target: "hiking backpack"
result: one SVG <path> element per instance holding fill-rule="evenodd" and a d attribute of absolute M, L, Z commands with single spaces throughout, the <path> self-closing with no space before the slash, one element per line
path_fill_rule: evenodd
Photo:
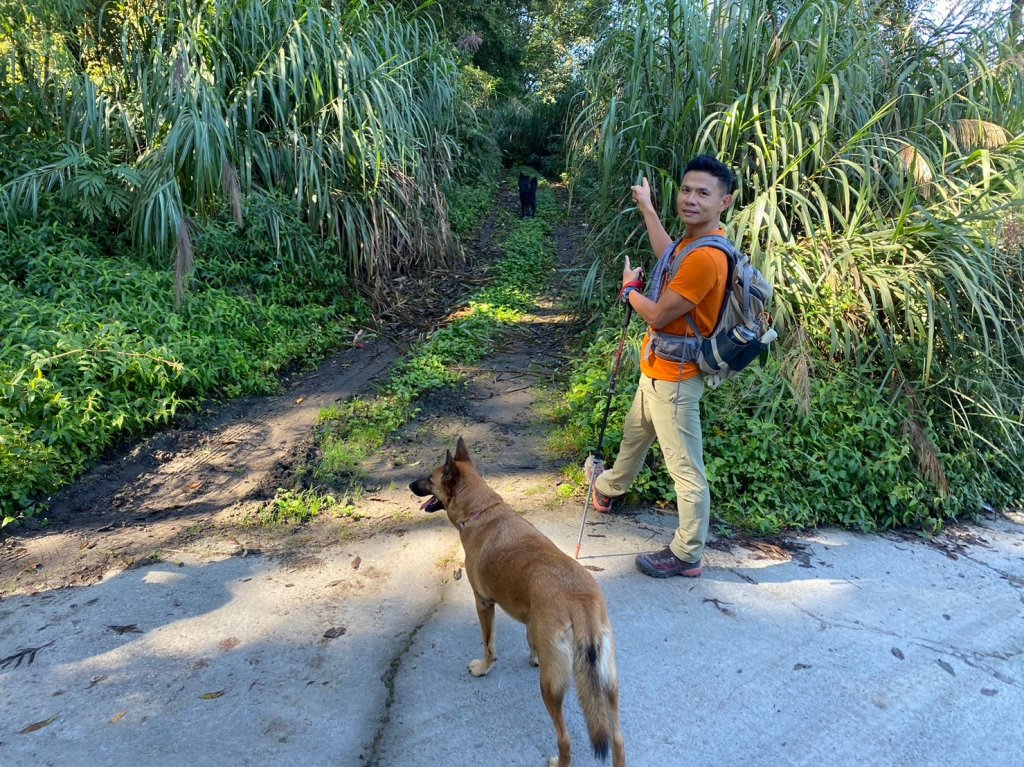
<path fill-rule="evenodd" d="M 726 238 L 718 235 L 710 235 L 696 239 L 685 248 L 668 269 L 665 285 L 675 276 L 684 258 L 695 249 L 702 247 L 714 247 L 725 253 L 728 264 L 726 296 L 712 333 L 703 337 L 689 313 L 685 316 L 695 336 L 675 336 L 651 330 L 652 350 L 659 356 L 670 360 L 695 362 L 712 388 L 744 369 L 777 337 L 767 310 L 773 291 L 772 285 L 752 263 L 747 255 L 741 252 Z"/>

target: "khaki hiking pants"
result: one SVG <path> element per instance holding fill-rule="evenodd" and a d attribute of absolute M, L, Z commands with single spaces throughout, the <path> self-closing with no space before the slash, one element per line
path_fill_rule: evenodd
<path fill-rule="evenodd" d="M 674 554 L 684 561 L 693 562 L 701 560 L 708 532 L 710 511 L 710 495 L 704 463 L 699 404 L 704 388 L 703 378 L 699 376 L 679 383 L 655 380 L 642 373 L 635 398 L 624 422 L 623 439 L 614 465 L 599 475 L 594 484 L 603 495 L 614 498 L 624 495 L 642 468 L 647 453 L 656 438 L 661 448 L 667 469 L 674 482 L 677 498 L 679 525 L 670 546 Z"/>

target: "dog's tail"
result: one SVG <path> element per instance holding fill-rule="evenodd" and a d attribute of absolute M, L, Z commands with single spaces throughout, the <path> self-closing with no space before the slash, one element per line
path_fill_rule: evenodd
<path fill-rule="evenodd" d="M 618 678 L 615 657 L 614 637 L 608 620 L 596 620 L 593 613 L 574 616 L 573 672 L 577 693 L 584 715 L 595 755 L 602 760 L 606 759 L 611 749 L 614 767 L 625 766 L 625 752 L 619 717 L 618 702 Z"/>

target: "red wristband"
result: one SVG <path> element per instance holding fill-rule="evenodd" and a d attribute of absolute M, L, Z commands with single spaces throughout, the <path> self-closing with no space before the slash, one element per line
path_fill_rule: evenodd
<path fill-rule="evenodd" d="M 644 282 L 641 280 L 633 280 L 623 285 L 620 291 L 619 295 L 620 299 L 624 298 L 625 291 L 630 288 L 642 291 L 644 287 Z"/>

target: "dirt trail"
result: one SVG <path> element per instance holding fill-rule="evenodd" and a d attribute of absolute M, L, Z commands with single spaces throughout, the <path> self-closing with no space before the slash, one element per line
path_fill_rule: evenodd
<path fill-rule="evenodd" d="M 365 468 L 364 496 L 357 505 L 357 520 L 322 519 L 301 528 L 265 528 L 246 523 L 246 518 L 280 486 L 290 487 L 310 454 L 317 416 L 324 407 L 370 390 L 373 383 L 386 375 L 399 352 L 397 344 L 381 339 L 341 352 L 310 373 L 292 380 L 280 396 L 243 398 L 191 418 L 99 463 L 79 481 L 57 493 L 45 518 L 33 520 L 0 543 L 0 596 L 89 584 L 128 568 L 155 561 L 208 560 L 260 552 L 296 557 L 340 540 L 400 527 L 411 506 L 406 486 L 421 461 L 433 461 L 461 435 L 478 448 L 476 453 L 496 474 L 515 484 L 514 475 L 542 471 L 557 483 L 557 467 L 546 465 L 542 449 L 545 427 L 530 410 L 535 399 L 546 395 L 564 362 L 563 353 L 572 332 L 572 320 L 560 310 L 556 284 L 535 316 L 510 332 L 502 349 L 474 368 L 462 370 L 466 382 L 455 390 L 432 393 L 421 404 L 421 415 L 409 423 Z M 560 271 L 571 264 L 582 228 L 563 223 L 555 226 Z M 497 207 L 482 229 L 469 260 L 485 270 L 494 253 L 492 238 Z M 503 184 L 496 205 L 516 209 L 515 193 Z M 470 270 L 468 280 L 480 282 L 480 270 Z M 440 316 L 458 306 L 440 307 Z"/>

